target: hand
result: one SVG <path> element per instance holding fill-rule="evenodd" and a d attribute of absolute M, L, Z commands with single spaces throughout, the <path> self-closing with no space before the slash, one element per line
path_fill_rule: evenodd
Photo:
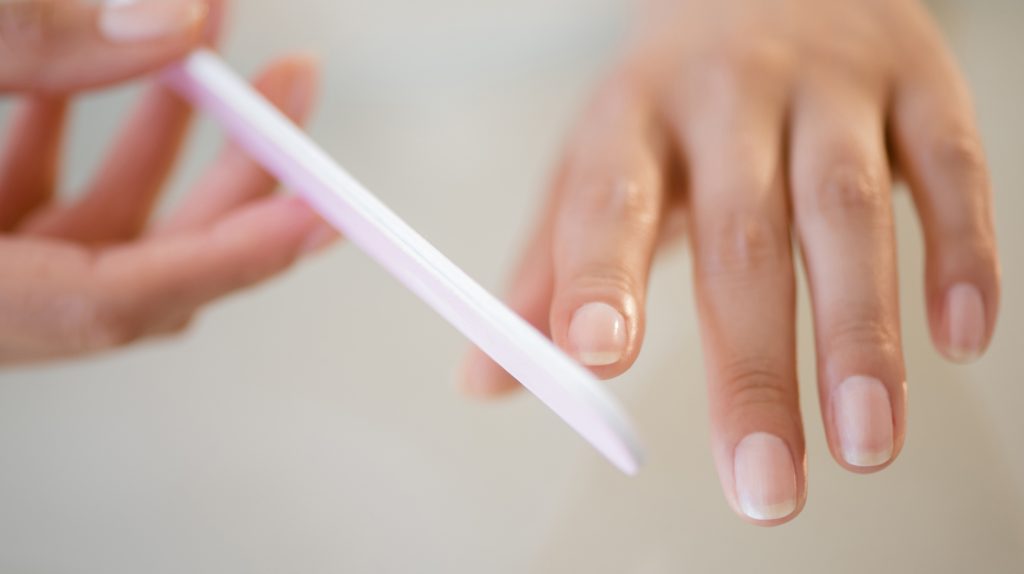
<path fill-rule="evenodd" d="M 218 28 L 223 0 L 111 0 L 100 3 L 87 3 L 81 0 L 4 0 L 0 5 L 0 92 L 63 93 L 106 85 L 126 80 L 157 69 L 184 55 L 205 39 L 210 40 Z"/>
<path fill-rule="evenodd" d="M 512 284 L 510 304 L 557 343 L 604 378 L 620 374 L 634 362 L 643 338 L 645 293 L 652 257 L 680 213 L 692 241 L 696 293 L 710 390 L 714 456 L 726 497 L 735 511 L 756 524 L 775 525 L 790 519 L 803 507 L 806 492 L 805 447 L 798 398 L 795 353 L 795 280 L 790 234 L 796 235 L 807 270 L 815 319 L 819 392 L 830 449 L 839 463 L 853 472 L 873 472 L 890 464 L 903 445 L 906 421 L 905 369 L 901 344 L 891 190 L 896 173 L 908 181 L 922 222 L 927 252 L 927 305 L 934 343 L 951 360 L 966 361 L 980 356 L 991 338 L 999 303 L 999 277 L 988 174 L 966 87 L 936 27 L 917 0 L 664 1 L 651 1 L 624 56 L 599 89 L 570 140 L 540 224 Z M 477 352 L 467 363 L 465 387 L 474 394 L 493 395 L 516 387 L 514 380 Z"/>
<path fill-rule="evenodd" d="M 73 202 L 55 200 L 61 142 L 69 103 L 67 93 L 157 70 L 203 41 L 204 3 L 153 1 L 112 8 L 89 8 L 61 1 L 0 3 L 0 29 L 9 41 L 11 29 L 39 41 L 0 55 L 0 86 L 24 94 L 11 119 L 7 142 L 0 153 L 0 363 L 14 363 L 72 356 L 117 347 L 147 336 L 176 332 L 185 327 L 200 307 L 215 299 L 258 282 L 287 268 L 297 258 L 330 242 L 336 235 L 299 199 L 272 195 L 276 182 L 234 146 L 228 147 L 166 220 L 150 223 L 150 214 L 181 149 L 189 121 L 190 107 L 156 82 L 145 91 L 92 180 Z M 270 65 L 254 84 L 297 122 L 303 120 L 311 110 L 316 89 L 316 66 L 308 57 L 290 57 Z M 95 29 L 113 35 L 117 41 L 95 35 Z"/>

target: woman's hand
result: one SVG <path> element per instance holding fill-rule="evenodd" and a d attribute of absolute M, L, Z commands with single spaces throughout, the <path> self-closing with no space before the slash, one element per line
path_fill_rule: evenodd
<path fill-rule="evenodd" d="M 69 93 L 154 71 L 198 46 L 221 4 L 200 2 L 159 0 L 94 7 L 63 0 L 29 1 L 0 2 L 0 91 L 16 92 L 22 100 L 11 118 L 6 144 L 0 150 L 0 364 L 73 356 L 123 345 L 142 337 L 180 331 L 203 304 L 281 272 L 300 256 L 325 245 L 335 234 L 299 199 L 272 195 L 276 182 L 237 148 L 229 146 L 167 219 L 150 223 L 150 215 L 183 144 L 190 116 L 189 107 L 157 82 L 148 87 L 90 182 L 76 199 L 67 203 L 55 199 Z M 309 115 L 316 91 L 316 65 L 306 57 L 290 57 L 272 64 L 255 82 L 259 89 L 297 122 Z"/>
<path fill-rule="evenodd" d="M 627 52 L 598 91 L 570 141 L 543 216 L 511 287 L 511 305 L 603 378 L 620 374 L 634 362 L 643 338 L 645 293 L 652 257 L 678 214 L 683 214 L 692 244 L 697 298 L 710 389 L 714 455 L 726 497 L 736 511 L 757 524 L 774 525 L 792 518 L 803 506 L 806 490 L 805 447 L 798 401 L 795 352 L 795 280 L 791 233 L 798 241 L 813 299 L 820 398 L 830 447 L 838 462 L 853 472 L 872 472 L 888 466 L 901 449 L 905 433 L 906 381 L 901 341 L 891 191 L 894 174 L 908 181 L 922 222 L 927 252 L 927 303 L 934 343 L 951 360 L 966 361 L 982 355 L 992 334 L 999 303 L 999 277 L 988 175 L 968 92 L 935 25 L 918 0 L 667 0 L 650 2 Z M 516 383 L 478 352 L 467 365 L 466 389 L 487 396 L 514 388 Z"/>
<path fill-rule="evenodd" d="M 0 3 L 0 92 L 66 93 L 123 81 L 154 70 L 184 55 L 216 31 L 223 0 L 109 0 L 99 3 L 80 0 L 5 0 Z"/>

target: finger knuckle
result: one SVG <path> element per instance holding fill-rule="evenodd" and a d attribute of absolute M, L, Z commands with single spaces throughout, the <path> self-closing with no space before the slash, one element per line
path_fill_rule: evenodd
<path fill-rule="evenodd" d="M 716 53 L 704 65 L 702 71 L 702 77 L 707 96 L 719 102 L 731 102 L 739 100 L 748 92 L 751 84 L 757 76 L 751 56 L 733 51 L 722 51 Z"/>
<path fill-rule="evenodd" d="M 627 67 L 621 67 L 616 69 L 601 81 L 597 87 L 590 102 L 590 110 L 598 114 L 606 116 L 628 116 L 634 113 L 639 109 L 644 109 L 649 101 L 650 95 L 646 75 Z"/>
<path fill-rule="evenodd" d="M 759 86 L 765 87 L 782 77 L 788 61 L 785 52 L 776 45 L 769 42 L 754 43 L 741 37 L 739 33 L 729 35 L 721 41 L 707 47 L 693 65 L 692 70 L 707 96 L 718 99 L 733 100 L 747 97 L 752 88 Z"/>
<path fill-rule="evenodd" d="M 744 277 L 753 274 L 771 273 L 783 270 L 789 257 L 790 243 L 788 232 L 776 225 L 763 214 L 739 211 L 708 221 L 698 222 L 698 256 L 700 269 L 706 276 Z"/>
<path fill-rule="evenodd" d="M 722 366 L 720 374 L 728 395 L 729 406 L 741 412 L 766 406 L 787 405 L 794 401 L 795 385 L 791 378 L 784 376 L 784 371 L 777 361 L 762 357 L 748 357 L 727 362 Z"/>
<path fill-rule="evenodd" d="M 736 37 L 736 35 L 730 35 L 719 43 L 713 46 L 709 53 L 707 60 L 708 69 L 712 70 L 718 78 L 728 84 L 730 80 L 739 80 L 744 81 L 763 72 L 766 65 L 770 64 L 772 59 L 768 57 L 767 45 L 758 45 Z"/>
<path fill-rule="evenodd" d="M 660 205 L 657 194 L 650 189 L 652 184 L 642 181 L 643 178 L 629 179 L 623 178 L 589 186 L 588 200 L 584 204 L 591 214 L 603 220 L 615 221 L 623 225 L 649 229 L 656 223 L 660 214 Z"/>
<path fill-rule="evenodd" d="M 975 190 L 988 185 L 988 173 L 984 150 L 979 137 L 970 130 L 962 129 L 951 129 L 946 133 L 935 138 L 929 151 L 930 163 L 938 169 L 956 179 L 956 183 L 965 186 L 969 190 Z"/>
<path fill-rule="evenodd" d="M 830 223 L 835 224 L 853 219 L 860 224 L 870 222 L 885 222 L 888 218 L 889 207 L 886 189 L 886 178 L 875 171 L 861 166 L 854 162 L 838 163 L 828 170 L 810 192 L 810 206 L 814 216 L 823 218 Z"/>
<path fill-rule="evenodd" d="M 91 352 L 125 346 L 141 338 L 139 322 L 122 306 L 105 297 L 91 294 L 84 294 L 68 302 L 66 315 L 68 319 L 69 346 L 77 352 Z"/>
<path fill-rule="evenodd" d="M 967 208 L 942 219 L 938 238 L 942 244 L 954 247 L 956 251 L 974 254 L 975 258 L 985 258 L 987 254 L 995 252 L 996 239 L 991 220 L 985 211 Z M 931 234 L 936 236 L 936 230 L 932 230 Z"/>
<path fill-rule="evenodd" d="M 636 273 L 622 265 L 609 262 L 595 262 L 580 267 L 568 280 L 573 287 L 573 291 L 577 296 L 580 292 L 607 295 L 616 294 L 628 301 L 641 292 L 641 281 Z"/>
<path fill-rule="evenodd" d="M 880 355 L 890 355 L 898 352 L 899 346 L 899 334 L 892 321 L 887 321 L 881 317 L 873 317 L 857 316 L 836 320 L 827 330 L 827 343 L 830 349 L 864 349 Z"/>

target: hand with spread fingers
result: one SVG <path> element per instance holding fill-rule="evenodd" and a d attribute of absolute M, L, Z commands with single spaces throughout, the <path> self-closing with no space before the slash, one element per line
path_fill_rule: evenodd
<path fill-rule="evenodd" d="M 327 245 L 336 235 L 300 199 L 275 195 L 276 182 L 238 148 L 229 145 L 166 219 L 151 222 L 151 213 L 181 150 L 190 120 L 190 107 L 156 81 L 145 90 L 92 179 L 74 199 L 62 202 L 57 195 L 61 144 L 73 94 L 155 72 L 211 38 L 223 7 L 220 1 L 191 0 L 114 2 L 99 5 L 67 0 L 13 0 L 0 3 L 0 93 L 18 98 L 0 158 L 0 364 L 22 363 L 94 352 L 182 329 L 204 304 L 282 272 L 301 256 Z M 295 56 L 275 61 L 254 81 L 257 88 L 294 120 L 302 121 L 311 111 L 316 90 L 317 67 L 309 57 Z"/>
<path fill-rule="evenodd" d="M 683 220 L 692 247 L 696 298 L 707 369 L 715 460 L 727 501 L 744 518 L 759 525 L 777 525 L 794 517 L 804 505 L 806 490 L 805 448 L 796 377 L 794 237 L 806 267 L 814 313 L 820 402 L 831 452 L 841 465 L 853 472 L 873 472 L 888 466 L 900 452 L 906 429 L 907 379 L 902 351 L 891 190 L 895 176 L 909 183 L 922 225 L 926 248 L 927 307 L 934 343 L 949 359 L 960 362 L 980 357 L 992 336 L 999 305 L 999 276 L 989 178 L 967 88 L 931 16 L 918 0 L 651 0 L 645 4 L 627 49 L 597 91 L 569 141 L 539 225 L 513 281 L 509 299 L 514 308 L 600 377 L 622 374 L 636 359 L 644 334 L 645 294 L 652 259 L 674 221 Z M 476 351 L 467 360 L 464 383 L 468 392 L 489 397 L 516 388 L 515 381 Z"/>

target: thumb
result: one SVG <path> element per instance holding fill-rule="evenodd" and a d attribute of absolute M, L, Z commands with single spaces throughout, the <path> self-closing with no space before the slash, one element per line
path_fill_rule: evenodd
<path fill-rule="evenodd" d="M 106 0 L 100 3 L 86 3 L 79 0 L 0 0 L 0 92 L 60 93 L 96 87 L 121 81 L 159 68 L 183 56 L 203 40 L 203 30 L 208 11 L 206 0 Z"/>

